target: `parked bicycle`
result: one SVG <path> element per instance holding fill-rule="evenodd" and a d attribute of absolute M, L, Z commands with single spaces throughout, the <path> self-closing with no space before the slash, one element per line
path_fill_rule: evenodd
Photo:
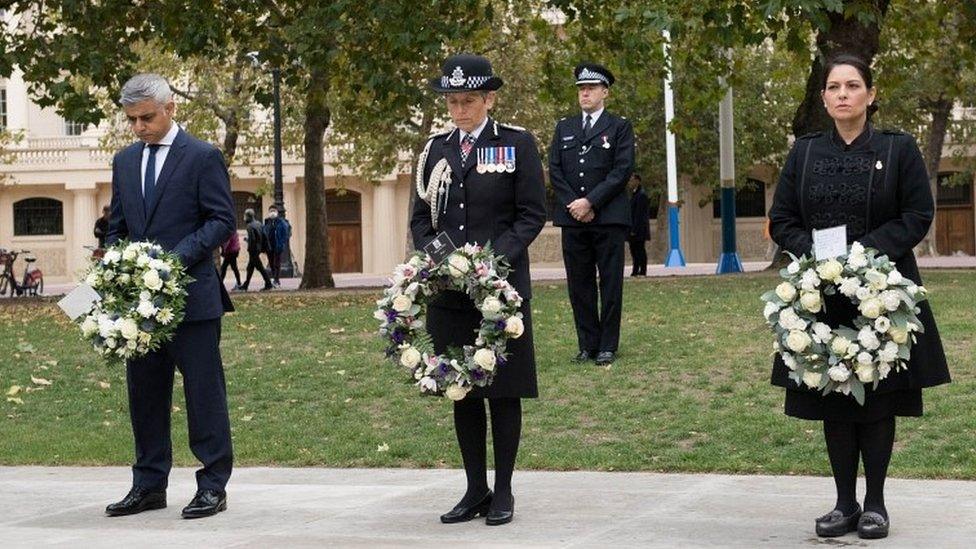
<path fill-rule="evenodd" d="M 29 250 L 8 250 L 0 248 L 0 296 L 9 293 L 10 297 L 19 296 L 35 296 L 43 294 L 43 275 L 40 269 L 33 264 L 36 260 Z M 16 259 L 22 255 L 26 264 L 22 278 L 20 282 L 16 279 L 14 266 Z"/>

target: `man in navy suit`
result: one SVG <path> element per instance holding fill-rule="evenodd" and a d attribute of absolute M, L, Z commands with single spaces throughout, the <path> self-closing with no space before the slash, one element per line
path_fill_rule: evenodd
<path fill-rule="evenodd" d="M 127 363 L 127 379 L 130 413 L 136 452 L 132 488 L 124 499 L 105 508 L 108 516 L 128 515 L 166 507 L 166 489 L 172 461 L 170 418 L 175 367 L 183 376 L 191 450 L 204 466 L 196 474 L 198 489 L 192 501 L 182 511 L 184 519 L 209 516 L 226 509 L 226 485 L 232 470 L 232 446 L 224 377 L 219 348 L 222 315 L 233 308 L 210 257 L 235 229 L 234 210 L 228 174 L 220 150 L 187 134 L 173 120 L 175 107 L 168 81 L 156 74 L 139 74 L 124 84 L 120 100 L 131 129 L 139 140 L 118 153 L 113 160 L 111 212 L 107 241 L 109 246 L 124 238 L 133 241 L 154 241 L 177 255 L 194 281 L 188 285 L 185 316 L 172 341 L 156 351 Z"/>

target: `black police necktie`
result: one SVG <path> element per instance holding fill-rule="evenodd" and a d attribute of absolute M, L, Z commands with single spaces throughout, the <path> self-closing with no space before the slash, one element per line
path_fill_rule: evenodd
<path fill-rule="evenodd" d="M 592 117 L 589 113 L 585 116 L 585 120 L 583 128 L 583 136 L 584 138 L 588 137 L 590 132 L 592 128 Z"/>
<path fill-rule="evenodd" d="M 161 145 L 159 144 L 151 144 L 147 146 L 149 150 L 144 177 L 144 205 L 148 215 L 149 208 L 155 188 L 156 178 L 156 154 Z"/>
<path fill-rule="evenodd" d="M 466 134 L 462 140 L 460 147 L 461 158 L 462 164 L 464 164 L 473 147 L 475 140 L 471 134 Z"/>

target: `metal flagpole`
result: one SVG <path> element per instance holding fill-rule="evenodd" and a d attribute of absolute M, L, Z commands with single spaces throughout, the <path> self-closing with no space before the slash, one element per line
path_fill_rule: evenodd
<path fill-rule="evenodd" d="M 721 187 L 722 252 L 717 265 L 716 273 L 721 274 L 742 272 L 743 268 L 737 251 L 736 240 L 734 140 L 733 123 L 733 92 L 730 85 L 719 106 L 720 183 Z M 726 81 L 722 80 L 723 86 Z"/>
<path fill-rule="evenodd" d="M 666 128 L 666 146 L 668 198 L 669 234 L 670 248 L 664 267 L 684 267 L 686 263 L 680 247 L 678 190 L 677 179 L 675 136 L 671 130 L 671 123 L 674 117 L 673 94 L 671 84 L 671 70 L 669 58 L 669 52 L 670 34 L 668 30 L 663 31 L 664 42 L 663 47 L 666 66 L 666 73 L 664 81 L 665 116 Z"/>

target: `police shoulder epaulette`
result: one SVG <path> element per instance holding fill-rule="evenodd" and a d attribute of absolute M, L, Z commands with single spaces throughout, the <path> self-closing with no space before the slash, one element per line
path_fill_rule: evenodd
<path fill-rule="evenodd" d="M 560 122 L 565 120 L 568 118 L 566 117 L 561 117 L 559 120 Z"/>
<path fill-rule="evenodd" d="M 446 136 L 450 134 L 452 130 L 447 130 L 449 131 L 445 131 L 437 132 L 433 133 L 428 136 L 428 140 L 431 140 L 440 137 Z"/>
<path fill-rule="evenodd" d="M 500 126 L 504 128 L 516 131 L 522 132 L 526 131 L 526 128 L 510 124 L 503 123 L 499 123 L 499 127 Z"/>
<path fill-rule="evenodd" d="M 800 140 L 809 139 L 815 138 L 820 136 L 823 135 L 823 132 L 818 131 L 816 132 L 812 132 L 799 137 L 798 139 Z"/>

